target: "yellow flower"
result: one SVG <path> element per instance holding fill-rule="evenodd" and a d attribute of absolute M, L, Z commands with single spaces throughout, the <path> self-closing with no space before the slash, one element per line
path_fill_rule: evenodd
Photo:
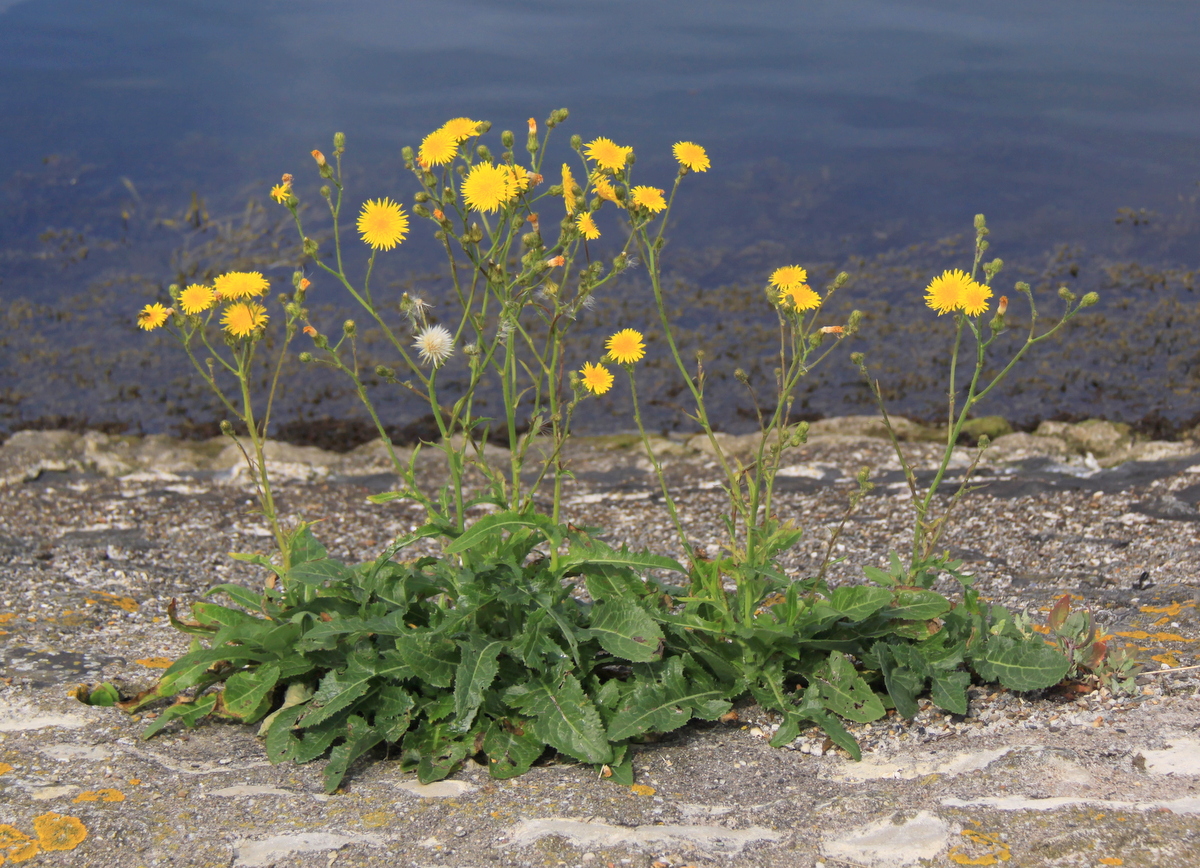
<path fill-rule="evenodd" d="M 521 166 L 505 166 L 509 181 L 510 200 L 514 198 L 521 193 L 525 192 L 530 186 L 531 174 Z"/>
<path fill-rule="evenodd" d="M 581 372 L 583 385 L 594 394 L 601 395 L 607 392 L 611 387 L 614 379 L 612 374 L 603 366 L 585 362 Z"/>
<path fill-rule="evenodd" d="M 453 137 L 456 143 L 461 142 L 478 135 L 478 127 L 481 122 L 468 119 L 470 118 L 460 117 L 446 122 L 439 131 L 444 132 Z"/>
<path fill-rule="evenodd" d="M 614 361 L 619 364 L 631 364 L 639 361 L 645 356 L 645 347 L 642 333 L 633 329 L 624 329 L 612 335 L 605 344 L 607 350 Z"/>
<path fill-rule="evenodd" d="M 283 204 L 291 194 L 290 186 L 281 183 L 273 186 L 270 192 L 270 196 L 278 203 Z"/>
<path fill-rule="evenodd" d="M 418 162 L 424 167 L 445 165 L 455 158 L 459 141 L 454 134 L 443 127 L 429 134 L 423 139 L 418 152 Z"/>
<path fill-rule="evenodd" d="M 678 142 L 673 147 L 673 153 L 681 166 L 691 171 L 704 172 L 710 168 L 710 161 L 703 147 L 691 142 Z"/>
<path fill-rule="evenodd" d="M 510 167 L 493 165 L 489 163 L 479 163 L 472 167 L 463 181 L 461 190 L 465 202 L 472 210 L 492 212 L 497 210 L 514 197 L 514 174 Z"/>
<path fill-rule="evenodd" d="M 968 285 L 961 290 L 958 300 L 958 308 L 970 316 L 977 316 L 985 312 L 988 308 L 988 300 L 994 294 L 990 288 L 972 280 Z"/>
<path fill-rule="evenodd" d="M 592 214 L 586 212 L 579 215 L 575 222 L 577 228 L 586 240 L 594 240 L 600 237 L 600 233 L 594 221 Z"/>
<path fill-rule="evenodd" d="M 587 145 L 585 149 L 586 156 L 592 159 L 603 169 L 613 172 L 623 169 L 633 149 L 626 146 L 618 146 L 610 139 L 602 137 L 594 140 Z"/>
<path fill-rule="evenodd" d="M 623 206 L 616 196 L 615 191 L 609 179 L 600 172 L 596 171 L 590 178 L 590 182 L 596 194 L 600 199 L 611 202 L 619 206 Z"/>
<path fill-rule="evenodd" d="M 781 298 L 787 298 L 798 312 L 814 309 L 820 306 L 821 301 L 819 296 L 808 284 L 799 284 L 788 288 L 781 293 Z"/>
<path fill-rule="evenodd" d="M 221 319 L 221 323 L 227 333 L 240 338 L 248 337 L 256 331 L 264 327 L 268 319 L 268 314 L 263 306 L 255 302 L 239 302 L 228 307 L 224 312 Z"/>
<path fill-rule="evenodd" d="M 214 282 L 214 288 L 222 300 L 234 300 L 259 296 L 265 294 L 269 288 L 269 284 L 265 277 L 259 272 L 230 272 L 216 278 Z"/>
<path fill-rule="evenodd" d="M 210 308 L 216 302 L 213 290 L 208 287 L 198 284 L 191 284 L 181 294 L 179 298 L 180 306 L 185 314 L 192 315 L 200 313 Z"/>
<path fill-rule="evenodd" d="M 78 818 L 51 812 L 33 818 L 33 825 L 42 849 L 46 851 L 73 850 L 87 837 L 86 827 Z"/>
<path fill-rule="evenodd" d="M 796 265 L 790 265 L 778 268 L 772 273 L 769 279 L 769 284 L 784 292 L 807 283 L 807 273 L 804 268 Z"/>
<path fill-rule="evenodd" d="M 577 186 L 568 164 L 562 164 L 562 193 L 567 214 L 572 215 L 577 207 L 577 200 L 575 191 Z"/>
<path fill-rule="evenodd" d="M 169 309 L 159 303 L 153 303 L 145 306 L 139 313 L 137 317 L 137 325 L 144 330 L 149 331 L 156 329 L 164 325 L 168 318 L 170 313 Z"/>
<path fill-rule="evenodd" d="M 357 228 L 364 243 L 376 250 L 390 250 L 405 239 L 409 226 L 409 220 L 401 206 L 388 198 L 377 200 L 368 200 L 362 207 L 357 223 Z"/>
<path fill-rule="evenodd" d="M 934 310 L 941 315 L 961 308 L 961 297 L 964 291 L 974 282 L 964 271 L 957 270 L 948 270 L 932 280 L 926 290 L 925 300 L 928 307 Z"/>
<path fill-rule="evenodd" d="M 631 191 L 631 202 L 636 207 L 643 207 L 653 213 L 662 212 L 666 207 L 663 189 L 646 186 L 634 186 Z"/>

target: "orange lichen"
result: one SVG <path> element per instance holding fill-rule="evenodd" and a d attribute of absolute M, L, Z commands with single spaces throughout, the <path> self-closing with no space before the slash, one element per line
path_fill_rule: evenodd
<path fill-rule="evenodd" d="M 1196 642 L 1196 639 L 1189 639 L 1175 633 L 1160 632 L 1151 634 L 1145 631 L 1131 631 L 1127 632 L 1119 632 L 1116 635 L 1128 638 L 1144 640 L 1151 639 L 1159 641 L 1164 641 L 1188 643 Z"/>
<path fill-rule="evenodd" d="M 17 613 L 5 613 L 0 615 L 0 624 L 4 624 L 12 620 L 17 617 Z"/>
<path fill-rule="evenodd" d="M 647 796 L 652 796 L 656 793 L 656 789 L 649 786 L 639 784 L 635 784 L 630 787 L 630 791 L 636 795 Z"/>
<path fill-rule="evenodd" d="M 153 657 L 149 658 L 144 658 L 133 661 L 138 664 L 149 668 L 164 669 L 168 668 L 172 665 L 174 661 L 166 657 Z"/>
<path fill-rule="evenodd" d="M 12 771 L 13 767 L 11 764 L 0 762 L 0 775 L 2 775 Z"/>
<path fill-rule="evenodd" d="M 34 818 L 33 823 L 40 847 L 47 851 L 71 850 L 77 847 L 87 836 L 87 829 L 80 819 L 76 817 L 50 812 Z"/>
<path fill-rule="evenodd" d="M 951 861 L 961 865 L 987 866 L 1009 861 L 1011 854 L 1009 846 L 1001 840 L 997 835 L 972 829 L 966 829 L 961 832 L 962 836 L 968 839 L 972 844 L 990 848 L 989 852 L 976 856 L 971 856 L 963 852 L 957 847 L 952 848 L 946 855 Z"/>
<path fill-rule="evenodd" d="M 38 843 L 11 825 L 0 825 L 0 863 L 6 860 L 15 863 L 23 862 L 37 855 L 41 851 Z"/>
<path fill-rule="evenodd" d="M 1103 857 L 1098 860 L 1100 864 L 1108 866 L 1119 866 L 1124 864 L 1122 859 L 1118 857 Z"/>
<path fill-rule="evenodd" d="M 1141 607 L 1139 611 L 1150 614 L 1163 614 L 1169 616 L 1178 616 L 1184 607 L 1194 607 L 1196 603 L 1188 603 L 1186 604 L 1177 602 L 1169 605 L 1160 607 L 1148 606 Z"/>
<path fill-rule="evenodd" d="M 118 790 L 109 788 L 97 790 L 81 792 L 73 801 L 76 803 L 85 802 L 119 802 L 125 800 L 125 795 Z"/>

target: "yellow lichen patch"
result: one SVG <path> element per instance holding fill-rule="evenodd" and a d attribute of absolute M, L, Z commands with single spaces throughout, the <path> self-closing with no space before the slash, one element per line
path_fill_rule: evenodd
<path fill-rule="evenodd" d="M 647 796 L 652 796 L 656 793 L 656 789 L 649 786 L 639 784 L 635 784 L 630 787 L 630 791 L 636 795 Z"/>
<path fill-rule="evenodd" d="M 125 795 L 117 789 L 106 788 L 98 790 L 81 792 L 73 801 L 76 803 L 85 802 L 119 802 L 125 800 Z"/>
<path fill-rule="evenodd" d="M 1164 642 L 1171 642 L 1192 643 L 1198 640 L 1186 638 L 1176 633 L 1159 632 L 1155 633 L 1149 633 L 1145 631 L 1128 631 L 1115 634 L 1127 638 L 1143 640 L 1151 639 Z"/>
<path fill-rule="evenodd" d="M 1179 615 L 1183 608 L 1191 607 L 1195 607 L 1196 603 L 1181 603 L 1177 602 L 1169 605 L 1160 607 L 1148 606 L 1140 607 L 1140 612 L 1151 614 L 1161 614 L 1173 617 Z"/>
<path fill-rule="evenodd" d="M 127 612 L 132 613 L 138 611 L 139 605 L 136 600 L 130 597 L 123 597 L 117 594 L 101 591 L 92 592 L 102 597 L 108 602 Z"/>
<path fill-rule="evenodd" d="M 141 779 L 136 778 L 132 778 L 127 781 L 128 785 L 133 786 L 138 786 L 142 783 Z"/>
<path fill-rule="evenodd" d="M 13 770 L 13 766 L 11 764 L 0 762 L 0 775 L 5 774 Z"/>
<path fill-rule="evenodd" d="M 383 811 L 376 811 L 365 814 L 361 819 L 361 824 L 369 828 L 375 828 L 387 825 L 391 818 L 390 813 Z"/>
<path fill-rule="evenodd" d="M 145 667 L 159 669 L 165 669 L 170 667 L 174 661 L 166 657 L 153 657 L 149 658 L 136 659 L 134 662 Z"/>
<path fill-rule="evenodd" d="M 1050 633 L 1049 627 L 1044 625 L 1038 625 L 1030 625 L 1031 629 L 1034 631 L 1044 635 Z"/>
<path fill-rule="evenodd" d="M 23 862 L 37 855 L 41 851 L 38 843 L 11 825 L 0 825 L 0 863 L 6 860 L 15 863 Z"/>
<path fill-rule="evenodd" d="M 1182 665 L 1180 660 L 1175 655 L 1168 653 L 1164 653 L 1165 654 L 1152 655 L 1150 659 L 1161 664 L 1167 665 L 1173 668 L 1177 668 Z"/>
<path fill-rule="evenodd" d="M 1011 857 L 1011 852 L 1009 846 L 999 839 L 997 835 L 972 829 L 965 829 L 960 833 L 973 845 L 970 849 L 987 848 L 987 852 L 973 856 L 964 852 L 957 846 L 951 849 L 947 855 L 949 859 L 957 864 L 978 866 L 995 865 L 1001 862 L 1007 862 Z"/>
<path fill-rule="evenodd" d="M 1122 859 L 1118 857 L 1103 857 L 1098 860 L 1100 864 L 1107 866 L 1119 866 L 1124 864 Z"/>
<path fill-rule="evenodd" d="M 45 851 L 73 850 L 87 837 L 86 827 L 79 818 L 50 812 L 34 818 L 33 823 L 40 845 Z"/>
<path fill-rule="evenodd" d="M 12 620 L 17 617 L 17 613 L 4 613 L 0 615 L 0 624 L 4 624 Z"/>
<path fill-rule="evenodd" d="M 1171 621 L 1171 616 L 1165 615 L 1152 624 L 1152 626 L 1157 627 L 1165 625 Z"/>

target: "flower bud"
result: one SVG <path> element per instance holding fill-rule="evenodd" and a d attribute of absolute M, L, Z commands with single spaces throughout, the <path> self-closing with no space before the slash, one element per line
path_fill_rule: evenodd
<path fill-rule="evenodd" d="M 849 275 L 845 272 L 840 272 L 835 278 L 833 285 L 833 290 L 841 289 L 849 280 Z"/>
<path fill-rule="evenodd" d="M 228 436 L 232 436 L 233 432 L 233 425 L 227 420 L 222 420 L 219 425 L 221 433 Z"/>
<path fill-rule="evenodd" d="M 1099 299 L 1098 293 L 1094 292 L 1087 292 L 1080 301 L 1080 307 L 1089 307 L 1097 303 Z"/>
<path fill-rule="evenodd" d="M 414 196 L 414 200 L 419 203 L 428 202 L 431 198 L 428 192 L 424 191 L 418 191 Z"/>
<path fill-rule="evenodd" d="M 1029 284 L 1025 282 L 1021 281 L 1016 283 L 1014 287 L 1016 291 L 1029 295 L 1031 293 L 1031 289 Z"/>
<path fill-rule="evenodd" d="M 536 120 L 533 118 L 529 118 L 528 123 L 529 130 L 527 140 L 526 149 L 528 153 L 533 154 L 538 150 L 539 144 L 537 136 L 538 129 Z"/>
<path fill-rule="evenodd" d="M 522 235 L 522 243 L 525 247 L 530 248 L 541 247 L 541 237 L 539 232 L 530 232 Z"/>
<path fill-rule="evenodd" d="M 347 319 L 343 325 L 343 332 L 345 336 L 352 337 L 356 335 L 356 324 L 354 320 Z"/>
<path fill-rule="evenodd" d="M 453 204 L 456 200 L 455 191 L 450 187 L 444 187 L 442 194 L 442 202 L 445 204 Z"/>
<path fill-rule="evenodd" d="M 504 130 L 501 134 L 501 142 L 504 148 L 512 148 L 515 140 L 514 133 L 510 130 Z"/>
<path fill-rule="evenodd" d="M 581 135 L 575 134 L 571 136 L 570 143 L 571 148 L 579 152 L 582 148 L 582 140 Z"/>
<path fill-rule="evenodd" d="M 337 154 L 345 151 L 345 134 L 342 132 L 335 132 L 333 139 L 334 150 Z"/>
<path fill-rule="evenodd" d="M 738 368 L 734 371 L 735 378 L 740 382 L 748 385 L 749 379 L 748 373 L 744 369 Z"/>
<path fill-rule="evenodd" d="M 309 352 L 305 351 L 300 353 L 298 357 L 301 363 L 310 363 L 314 361 L 313 355 Z"/>
<path fill-rule="evenodd" d="M 299 271 L 295 271 L 292 276 L 292 283 L 294 287 L 298 289 L 301 288 L 301 282 L 304 278 L 303 272 Z"/>
<path fill-rule="evenodd" d="M 806 421 L 800 421 L 793 427 L 789 442 L 791 446 L 798 446 L 804 444 L 807 440 L 810 428 L 810 423 Z"/>
<path fill-rule="evenodd" d="M 401 151 L 402 157 L 405 162 L 406 168 L 411 168 L 414 160 L 414 150 L 409 146 L 404 146 Z"/>
<path fill-rule="evenodd" d="M 470 225 L 469 235 L 472 242 L 479 243 L 483 240 L 483 232 L 478 223 Z"/>
<path fill-rule="evenodd" d="M 1060 286 L 1058 292 L 1058 296 L 1067 303 L 1073 303 L 1076 299 L 1076 295 L 1065 286 Z"/>
<path fill-rule="evenodd" d="M 1008 304 L 1008 297 L 1003 295 L 999 298 L 996 313 L 998 317 L 1004 316 L 1007 310 Z"/>
<path fill-rule="evenodd" d="M 860 367 L 864 364 L 865 357 L 862 352 L 855 352 L 850 355 L 850 359 L 853 364 Z"/>
<path fill-rule="evenodd" d="M 446 218 L 444 213 L 441 209 L 435 208 L 432 213 L 433 218 L 440 223 L 445 222 Z"/>
<path fill-rule="evenodd" d="M 378 365 L 375 369 L 376 375 L 382 378 L 394 378 L 396 373 L 395 369 L 382 365 Z"/>
<path fill-rule="evenodd" d="M 431 214 L 428 208 L 420 204 L 418 204 L 413 207 L 413 213 L 422 218 L 429 218 Z"/>
<path fill-rule="evenodd" d="M 324 185 L 319 190 L 320 194 L 324 199 L 329 200 L 332 192 L 330 187 L 328 185 Z"/>
<path fill-rule="evenodd" d="M 304 253 L 309 256 L 314 256 L 318 251 L 318 245 L 316 241 L 310 238 L 305 237 L 302 244 Z"/>
<path fill-rule="evenodd" d="M 319 167 L 327 167 L 327 162 L 325 156 L 321 151 L 315 149 L 310 153 L 318 166 Z"/>
<path fill-rule="evenodd" d="M 979 232 L 986 233 L 987 231 L 985 215 L 981 214 L 976 214 L 974 220 L 974 228 Z"/>
<path fill-rule="evenodd" d="M 847 334 L 853 334 L 857 332 L 859 328 L 864 315 L 861 310 L 853 310 L 850 315 L 845 330 Z"/>
<path fill-rule="evenodd" d="M 479 144 L 476 149 L 477 155 L 482 159 L 491 162 L 492 160 L 492 156 L 490 150 L 486 145 Z"/>
<path fill-rule="evenodd" d="M 490 131 L 492 125 L 492 121 L 481 121 L 477 127 L 478 134 L 483 135 Z"/>
<path fill-rule="evenodd" d="M 303 329 L 304 334 L 310 337 L 315 337 L 319 334 L 316 329 L 310 325 L 306 325 Z"/>

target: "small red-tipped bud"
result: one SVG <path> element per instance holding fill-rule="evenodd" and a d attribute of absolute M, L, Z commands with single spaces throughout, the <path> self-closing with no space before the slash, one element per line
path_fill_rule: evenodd
<path fill-rule="evenodd" d="M 1008 304 L 1008 300 L 1007 296 L 1001 296 L 999 299 L 996 312 L 998 316 L 1003 316 L 1006 312 Z"/>
<path fill-rule="evenodd" d="M 315 149 L 310 153 L 319 167 L 325 167 L 327 163 L 325 156 L 321 151 Z"/>
<path fill-rule="evenodd" d="M 432 217 L 439 222 L 443 222 L 445 220 L 445 216 L 444 212 L 440 209 L 435 208 L 432 213 Z"/>
<path fill-rule="evenodd" d="M 318 333 L 316 329 L 310 325 L 306 325 L 303 329 L 304 334 L 310 337 L 315 337 Z"/>
<path fill-rule="evenodd" d="M 532 212 L 528 215 L 527 220 L 534 231 L 539 231 L 539 216 L 536 212 Z"/>
<path fill-rule="evenodd" d="M 553 267 L 562 267 L 565 263 L 565 258 L 563 255 L 559 255 L 546 260 L 546 265 Z"/>
<path fill-rule="evenodd" d="M 538 127 L 535 119 L 531 117 L 528 120 L 528 130 L 531 135 L 536 135 Z"/>
<path fill-rule="evenodd" d="M 311 286 L 311 282 L 306 278 L 302 278 L 298 284 L 298 289 L 303 290 L 307 290 Z"/>
<path fill-rule="evenodd" d="M 843 326 L 825 326 L 820 329 L 820 332 L 824 334 L 843 334 L 845 330 Z"/>

